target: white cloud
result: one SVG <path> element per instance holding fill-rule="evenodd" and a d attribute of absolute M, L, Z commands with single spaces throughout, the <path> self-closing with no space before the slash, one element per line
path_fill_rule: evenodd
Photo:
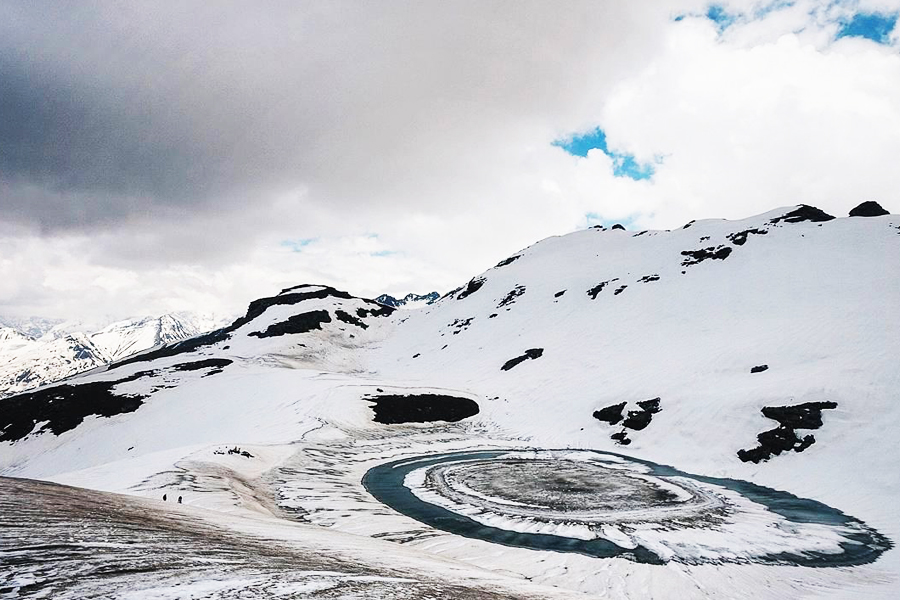
<path fill-rule="evenodd" d="M 785 26 L 778 20 L 770 22 L 769 41 L 748 46 L 738 33 L 736 42 L 717 38 L 708 23 L 687 20 L 668 30 L 666 50 L 637 76 L 622 82 L 606 103 L 602 118 L 611 140 L 624 140 L 624 145 L 640 157 L 657 152 L 665 155 L 664 165 L 658 167 L 653 186 L 644 190 L 656 208 L 652 223 L 672 228 L 689 217 L 743 217 L 778 205 L 809 203 L 841 215 L 861 200 L 876 199 L 894 208 L 899 180 L 890 158 L 900 153 L 900 57 L 895 50 L 860 39 L 844 39 L 819 49 L 801 36 L 775 29 Z"/>

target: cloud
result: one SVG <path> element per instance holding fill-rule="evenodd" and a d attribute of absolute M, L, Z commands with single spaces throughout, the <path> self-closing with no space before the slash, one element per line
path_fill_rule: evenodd
<path fill-rule="evenodd" d="M 362 294 L 446 291 L 537 239 L 600 222 L 625 221 L 636 227 L 676 227 L 693 218 L 747 216 L 781 205 L 808 202 L 840 215 L 862 199 L 875 199 L 894 211 L 898 184 L 891 161 L 900 148 L 900 68 L 896 27 L 884 43 L 839 33 L 858 14 L 896 15 L 900 2 L 893 0 L 847 2 L 649 1 L 636 3 L 569 3 L 564 10 L 544 2 L 208 3 L 157 4 L 98 2 L 78 4 L 0 2 L 0 277 L 0 313 L 72 317 L 88 312 L 120 316 L 198 307 L 237 312 L 251 299 L 303 281 L 328 283 Z M 555 142 L 600 130 L 604 143 L 580 158 L 564 152 Z"/>
<path fill-rule="evenodd" d="M 808 21 L 809 32 L 784 31 L 782 15 L 771 14 L 759 25 L 749 48 L 737 30 L 734 41 L 718 38 L 714 25 L 696 19 L 679 22 L 668 32 L 667 49 L 640 74 L 623 81 L 606 102 L 603 117 L 608 137 L 632 151 L 640 161 L 660 152 L 666 158 L 653 177 L 655 185 L 640 191 L 655 216 L 648 222 L 672 227 L 689 214 L 738 218 L 776 206 L 805 202 L 841 214 L 861 200 L 875 198 L 892 206 L 898 181 L 886 158 L 900 152 L 900 57 L 895 49 L 887 49 L 866 40 L 841 39 L 817 49 L 815 24 Z"/>
<path fill-rule="evenodd" d="M 126 218 L 167 220 L 171 210 L 243 210 L 248 199 L 308 186 L 319 201 L 347 208 L 418 194 L 417 203 L 429 203 L 433 188 L 447 185 L 476 168 L 484 131 L 500 131 L 519 138 L 535 136 L 535 129 L 522 128 L 523 119 L 533 119 L 537 128 L 546 114 L 591 99 L 558 93 L 582 77 L 593 83 L 578 87 L 596 97 L 603 78 L 622 68 L 601 59 L 606 52 L 645 54 L 652 27 L 630 28 L 628 23 L 649 18 L 638 10 L 586 3 L 574 3 L 565 14 L 541 3 L 330 3 L 319 6 L 286 2 L 155 5 L 103 2 L 71 6 L 37 2 L 25 4 L 4 3 L 0 9 L 0 76 L 6 92 L 0 97 L 1 174 L 5 198 L 3 216 L 53 231 L 102 227 Z"/>
<path fill-rule="evenodd" d="M 561 148 L 571 155 L 584 158 L 593 150 L 598 150 L 613 160 L 613 175 L 617 177 L 626 177 L 636 180 L 647 179 L 651 178 L 655 170 L 653 164 L 638 164 L 633 155 L 625 153 L 620 153 L 610 149 L 607 142 L 605 132 L 598 127 L 586 133 L 573 135 L 567 138 L 553 141 L 553 145 Z M 660 158 L 654 162 L 661 162 Z"/>

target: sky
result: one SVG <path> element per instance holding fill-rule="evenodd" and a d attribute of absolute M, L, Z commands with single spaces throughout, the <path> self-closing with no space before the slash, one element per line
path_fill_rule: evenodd
<path fill-rule="evenodd" d="M 97 322 L 182 310 L 236 315 L 252 300 L 300 283 L 323 283 L 364 296 L 448 291 L 537 240 L 599 224 L 625 223 L 629 229 L 676 228 L 693 219 L 748 217 L 781 206 L 809 203 L 841 217 L 863 200 L 876 200 L 893 213 L 900 211 L 900 55 L 899 0 L 720 2 L 638 0 L 631 2 L 426 1 L 344 2 L 0 2 L 0 316 L 44 316 Z"/>

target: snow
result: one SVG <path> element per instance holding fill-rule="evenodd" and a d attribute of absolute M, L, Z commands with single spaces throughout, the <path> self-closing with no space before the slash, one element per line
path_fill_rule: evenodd
<path fill-rule="evenodd" d="M 103 350 L 95 345 L 88 336 L 80 333 L 73 333 L 66 336 L 40 340 L 26 339 L 3 343 L 0 347 L 0 396 L 21 392 L 38 386 L 46 382 L 59 380 L 105 364 L 109 361 Z"/>
<path fill-rule="evenodd" d="M 9 322 L 15 327 L 0 327 L 0 397 L 18 393 L 81 373 L 154 347 L 192 337 L 225 324 L 224 319 L 213 315 L 197 315 L 189 313 L 174 313 L 155 317 L 135 318 L 114 322 L 95 332 L 87 333 L 79 330 L 82 324 L 42 319 L 0 319 L 0 323 Z M 24 332 L 33 332 L 37 337 L 28 335 Z"/>
<path fill-rule="evenodd" d="M 0 444 L 0 475 L 42 479 L 157 499 L 165 493 L 185 496 L 186 510 L 208 510 L 229 527 L 250 529 L 263 518 L 268 532 L 296 519 L 306 521 L 322 548 L 348 556 L 381 554 L 383 562 L 415 555 L 435 559 L 419 571 L 445 578 L 477 568 L 517 576 L 521 592 L 539 584 L 557 586 L 559 597 L 578 592 L 611 598 L 893 598 L 900 594 L 900 552 L 894 547 L 869 566 L 818 569 L 754 564 L 654 565 L 502 546 L 440 532 L 384 507 L 365 492 L 359 481 L 375 464 L 435 452 L 493 448 L 589 449 L 626 454 L 701 475 L 742 479 L 816 500 L 860 519 L 896 543 L 900 538 L 900 474 L 894 461 L 900 416 L 896 390 L 900 388 L 900 222 L 897 216 L 770 224 L 793 206 L 741 221 L 701 220 L 684 229 L 643 233 L 592 229 L 545 240 L 521 250 L 519 260 L 485 271 L 483 287 L 459 301 L 453 294 L 418 310 L 365 318 L 366 330 L 333 319 L 319 330 L 262 339 L 248 335 L 302 312 L 371 309 L 364 300 L 329 297 L 270 307 L 223 341 L 193 352 L 91 373 L 71 382 L 118 379 L 150 368 L 158 374 L 121 385 L 121 391 L 149 394 L 135 413 L 93 418 L 57 437 L 47 433 Z M 834 533 L 812 527 L 797 529 L 744 505 L 747 516 L 703 537 L 650 527 L 628 531 L 612 521 L 597 529 L 600 535 L 624 544 L 645 543 L 674 556 L 789 550 L 795 532 L 824 552 L 834 548 Z M 441 391 L 477 399 L 482 412 L 465 422 L 386 426 L 373 423 L 370 405 L 361 398 L 380 389 L 388 393 Z M 814 444 L 802 452 L 788 452 L 758 464 L 740 462 L 736 451 L 756 446 L 756 435 L 778 425 L 761 414 L 761 407 L 835 401 L 837 409 L 824 411 Z M 591 417 L 600 407 L 658 397 L 661 409 L 645 429 L 629 432 L 630 446 L 619 446 L 610 436 L 622 429 Z M 176 364 L 212 357 L 233 359 L 219 374 L 171 369 Z M 733 249 L 727 257 L 685 266 L 682 252 L 720 246 Z M 530 348 L 543 348 L 543 355 L 503 372 L 499 367 Z M 766 230 L 736 246 L 727 235 L 750 229 Z M 253 458 L 214 454 L 233 445 L 249 450 Z M 526 291 L 504 306 L 497 306 L 519 285 Z M 591 299 L 587 291 L 608 280 L 615 280 Z M 494 525 L 519 526 L 501 517 L 487 516 Z M 767 363 L 769 370 L 751 375 L 750 368 Z M 450 325 L 466 318 L 472 322 L 461 330 Z"/>

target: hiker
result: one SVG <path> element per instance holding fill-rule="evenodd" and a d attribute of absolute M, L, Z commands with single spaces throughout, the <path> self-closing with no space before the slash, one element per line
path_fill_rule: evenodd
<path fill-rule="evenodd" d="M 167 494 L 164 494 L 162 498 L 164 502 L 165 501 L 167 500 Z"/>
<path fill-rule="evenodd" d="M 177 504 L 182 504 L 182 496 L 179 496 L 177 502 L 179 503 Z"/>

